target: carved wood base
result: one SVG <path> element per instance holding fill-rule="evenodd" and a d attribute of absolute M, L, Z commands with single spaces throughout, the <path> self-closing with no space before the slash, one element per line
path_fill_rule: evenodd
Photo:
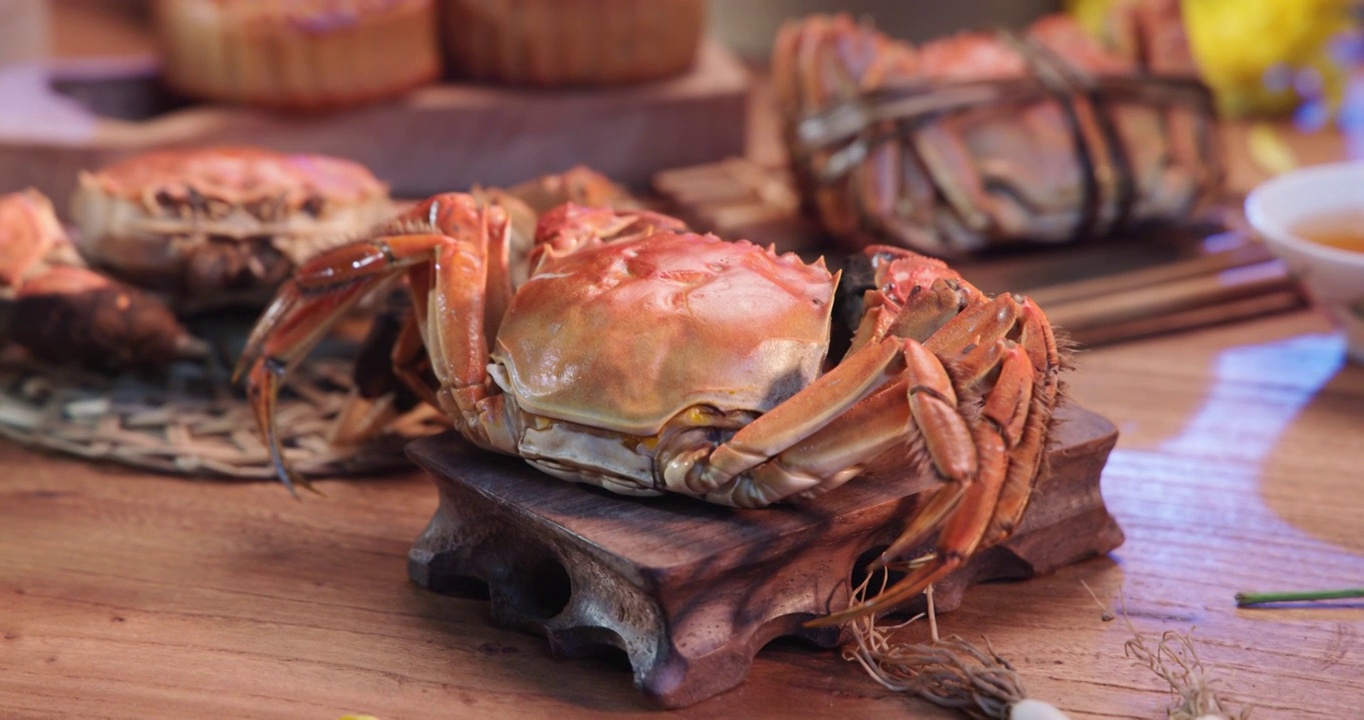
<path fill-rule="evenodd" d="M 801 623 L 848 605 L 848 580 L 861 555 L 888 544 L 914 509 L 918 492 L 932 480 L 883 472 L 860 478 L 808 504 L 742 512 L 681 497 L 630 499 L 548 477 L 517 459 L 481 452 L 450 433 L 413 442 L 408 454 L 432 475 L 440 490 L 440 507 L 409 555 L 409 575 L 418 585 L 439 592 L 459 591 L 479 581 L 487 584 L 495 622 L 546 636 L 555 655 L 580 656 L 609 645 L 624 650 L 633 668 L 635 685 L 654 703 L 670 709 L 695 703 L 741 684 L 758 649 L 778 636 L 795 635 L 829 648 L 839 643 L 838 628 L 805 629 Z M 965 568 L 935 586 L 935 605 L 940 612 L 957 608 L 966 587 L 980 581 L 1029 577 L 1114 549 L 1123 542 L 1122 532 L 1106 509 L 1099 491 L 1100 473 L 1118 435 L 1106 419 L 1081 409 L 1065 406 L 1050 457 L 1049 473 L 1041 479 L 1017 533 L 1005 544 L 975 556 Z"/>

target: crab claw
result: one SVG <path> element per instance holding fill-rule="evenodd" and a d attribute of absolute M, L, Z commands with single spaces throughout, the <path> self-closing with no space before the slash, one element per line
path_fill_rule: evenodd
<path fill-rule="evenodd" d="M 205 359 L 210 353 L 207 343 L 190 335 L 164 303 L 154 296 L 89 269 L 75 251 L 47 198 L 32 189 L 0 197 L 0 288 L 10 287 L 6 328 L 0 332 L 42 361 L 56 363 L 75 361 L 88 367 L 157 369 L 179 359 Z"/>
<path fill-rule="evenodd" d="M 261 357 L 252 363 L 248 376 L 248 400 L 258 425 L 263 429 L 266 445 L 270 452 L 272 463 L 280 480 L 295 499 L 300 499 L 296 488 L 300 486 L 317 494 L 321 494 L 308 479 L 295 471 L 284 459 L 279 438 L 276 411 L 279 388 L 285 371 L 284 366 L 268 357 Z"/>
<path fill-rule="evenodd" d="M 262 432 L 278 477 L 296 498 L 296 485 L 317 492 L 310 482 L 291 468 L 283 456 L 276 418 L 276 409 L 280 387 L 290 368 L 305 356 L 326 334 L 339 317 L 366 295 L 371 288 L 364 283 L 351 282 L 316 297 L 306 297 L 296 281 L 291 280 L 283 286 L 252 332 L 233 374 L 233 383 L 246 376 L 250 406 Z"/>

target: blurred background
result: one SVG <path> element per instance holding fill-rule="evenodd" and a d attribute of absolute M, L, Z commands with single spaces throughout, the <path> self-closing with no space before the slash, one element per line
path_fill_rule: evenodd
<path fill-rule="evenodd" d="M 1303 109 L 1304 122 L 1323 122 L 1338 103 L 1350 71 L 1359 62 L 1358 23 L 1360 0 L 1183 0 L 1183 10 L 1193 48 L 1204 75 L 1218 93 L 1220 105 L 1227 115 L 1281 114 Z M 1060 10 L 1072 12 L 1092 26 L 1115 0 L 759 0 L 709 0 L 709 32 L 750 64 L 762 64 L 768 56 L 774 36 L 783 21 L 818 12 L 845 12 L 870 19 L 889 35 L 918 42 L 968 29 L 1023 26 L 1043 14 Z M 40 56 L 47 49 L 62 57 L 112 56 L 147 51 L 146 13 L 149 0 L 3 0 L 0 4 L 0 64 Z"/>
<path fill-rule="evenodd" d="M 920 0 L 708 0 L 711 32 L 745 58 L 754 60 L 766 58 L 770 51 L 771 42 L 782 22 L 814 13 L 845 12 L 874 19 L 878 28 L 890 35 L 918 42 L 953 33 L 966 28 L 993 27 L 1021 27 L 1041 15 L 1061 9 L 1064 2 L 1060 0 Z"/>

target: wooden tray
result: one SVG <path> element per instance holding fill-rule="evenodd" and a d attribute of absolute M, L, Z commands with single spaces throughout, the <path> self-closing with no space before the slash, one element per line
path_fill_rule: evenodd
<path fill-rule="evenodd" d="M 251 144 L 284 151 L 325 153 L 360 161 L 391 185 L 395 196 L 419 197 L 478 184 L 500 186 L 585 163 L 617 181 L 640 188 L 662 169 L 712 161 L 745 152 L 749 75 L 736 57 L 715 41 L 704 42 L 692 72 L 674 79 L 619 88 L 548 91 L 448 83 L 423 88 L 395 102 L 327 114 L 281 114 L 246 108 L 189 104 L 166 93 L 157 82 L 157 62 L 150 56 L 55 62 L 48 67 L 11 67 L 0 72 L 0 89 L 9 89 L 0 112 L 0 193 L 32 186 L 50 196 L 62 211 L 75 186 L 78 173 L 151 148 L 216 144 Z"/>
<path fill-rule="evenodd" d="M 899 473 L 859 478 L 807 504 L 744 511 L 720 507 L 681 497 L 632 499 L 557 480 L 516 459 L 478 451 L 451 432 L 413 442 L 408 455 L 432 474 L 442 497 L 436 514 L 409 554 L 409 574 L 417 585 L 442 592 L 468 589 L 471 580 L 487 583 L 494 622 L 545 635 L 553 653 L 578 657 L 611 645 L 624 651 L 633 668 L 635 685 L 655 704 L 671 708 L 693 704 L 741 684 L 756 651 L 777 636 L 794 635 L 830 648 L 840 641 L 839 628 L 805 629 L 801 623 L 848 605 L 848 580 L 861 556 L 893 539 L 914 509 L 917 495 L 932 479 Z M 936 608 L 947 611 L 959 605 L 965 586 L 986 580 L 1027 577 L 1109 551 L 1123 543 L 1123 533 L 1108 512 L 1099 491 L 1100 474 L 1118 433 L 1105 418 L 1072 406 L 1063 406 L 1047 466 L 1016 533 L 1005 543 L 975 556 L 964 568 L 935 586 Z"/>

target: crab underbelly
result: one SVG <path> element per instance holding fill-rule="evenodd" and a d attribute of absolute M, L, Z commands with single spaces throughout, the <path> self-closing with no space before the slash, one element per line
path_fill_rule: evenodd
<path fill-rule="evenodd" d="M 653 455 L 646 450 L 652 444 L 649 439 L 607 431 L 587 428 L 573 423 L 532 416 L 518 438 L 518 454 L 530 464 L 543 472 L 563 480 L 598 486 L 619 494 L 642 496 L 659 496 L 663 492 L 655 488 Z"/>

